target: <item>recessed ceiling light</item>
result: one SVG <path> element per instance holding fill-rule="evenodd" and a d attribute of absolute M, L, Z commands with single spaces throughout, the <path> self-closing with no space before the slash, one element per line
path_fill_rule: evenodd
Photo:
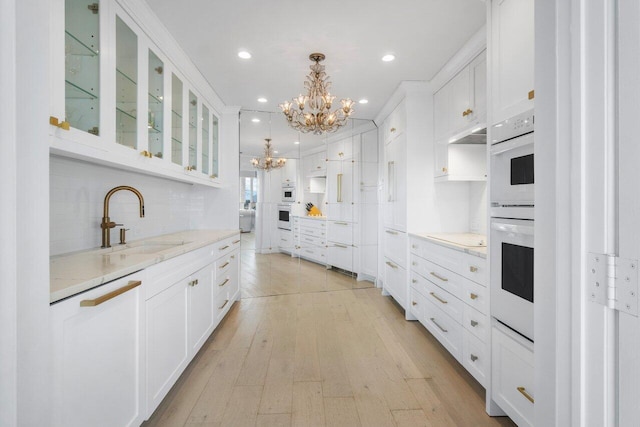
<path fill-rule="evenodd" d="M 254 123 L 259 123 L 260 121 L 260 119 L 258 118 L 253 118 L 250 120 Z"/>
<path fill-rule="evenodd" d="M 256 100 L 261 103 L 265 103 L 269 100 L 265 99 L 267 98 L 261 97 Z"/>
<path fill-rule="evenodd" d="M 382 57 L 382 61 L 386 62 L 390 62 L 394 60 L 395 59 L 395 55 L 391 54 L 387 54 Z"/>
<path fill-rule="evenodd" d="M 361 99 L 358 101 L 360 105 L 361 104 L 367 104 L 369 102 L 368 99 L 363 99 L 365 98 Z"/>
<path fill-rule="evenodd" d="M 243 59 L 249 59 L 253 56 L 247 51 L 242 51 L 238 52 L 238 57 L 242 58 Z"/>
<path fill-rule="evenodd" d="M 296 145 L 299 145 L 300 143 L 300 141 L 294 141 L 295 146 Z"/>

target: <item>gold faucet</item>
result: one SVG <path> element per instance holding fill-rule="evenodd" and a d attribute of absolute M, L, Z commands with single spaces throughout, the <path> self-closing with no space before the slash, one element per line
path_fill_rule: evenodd
<path fill-rule="evenodd" d="M 102 248 L 107 248 L 111 247 L 110 242 L 110 229 L 115 227 L 117 225 L 115 222 L 111 222 L 109 216 L 109 202 L 112 195 L 116 192 L 122 190 L 128 190 L 134 193 L 138 197 L 140 205 L 140 217 L 144 218 L 144 200 L 142 194 L 136 189 L 130 186 L 119 186 L 110 190 L 106 195 L 104 201 L 104 206 L 102 222 L 100 226 L 102 230 Z"/>

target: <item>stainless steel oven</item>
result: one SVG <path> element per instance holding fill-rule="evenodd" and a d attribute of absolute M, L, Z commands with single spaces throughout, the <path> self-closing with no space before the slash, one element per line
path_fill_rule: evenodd
<path fill-rule="evenodd" d="M 286 230 L 291 230 L 292 228 L 291 204 L 277 204 L 278 222 L 278 228 Z"/>
<path fill-rule="evenodd" d="M 534 267 L 534 220 L 491 218 L 490 232 L 491 296 L 491 311 L 494 318 L 533 341 Z"/>
<path fill-rule="evenodd" d="M 490 187 L 492 212 L 496 208 L 518 206 L 534 206 L 534 112 L 531 110 L 492 126 L 492 144 L 490 150 L 491 165 L 490 170 Z"/>

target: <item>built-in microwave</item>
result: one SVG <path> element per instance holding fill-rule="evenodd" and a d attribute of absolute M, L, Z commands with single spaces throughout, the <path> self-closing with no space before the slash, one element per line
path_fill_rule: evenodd
<path fill-rule="evenodd" d="M 291 183 L 283 183 L 282 186 L 282 202 L 295 202 L 296 197 L 296 193 L 295 184 Z"/>
<path fill-rule="evenodd" d="M 532 110 L 497 124 L 492 127 L 492 145 L 490 149 L 490 193 L 492 209 L 496 207 L 525 206 L 534 206 L 534 114 Z"/>
<path fill-rule="evenodd" d="M 291 225 L 292 221 L 291 212 L 291 204 L 278 204 L 277 208 L 278 218 L 278 228 L 286 230 L 290 230 L 292 229 Z"/>
<path fill-rule="evenodd" d="M 491 274 L 490 286 L 491 290 L 491 310 L 493 317 L 522 335 L 533 341 L 534 311 L 534 220 L 491 218 L 490 226 Z"/>

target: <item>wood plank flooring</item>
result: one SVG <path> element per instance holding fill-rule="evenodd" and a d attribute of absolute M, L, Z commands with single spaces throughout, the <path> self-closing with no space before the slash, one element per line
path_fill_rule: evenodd
<path fill-rule="evenodd" d="M 389 298 L 381 296 L 378 288 L 283 295 L 244 299 L 234 305 L 228 316 L 217 329 L 145 426 L 479 426 L 513 425 L 508 418 L 490 418 L 484 411 L 484 391 L 420 324 L 404 321 L 402 309 Z"/>

